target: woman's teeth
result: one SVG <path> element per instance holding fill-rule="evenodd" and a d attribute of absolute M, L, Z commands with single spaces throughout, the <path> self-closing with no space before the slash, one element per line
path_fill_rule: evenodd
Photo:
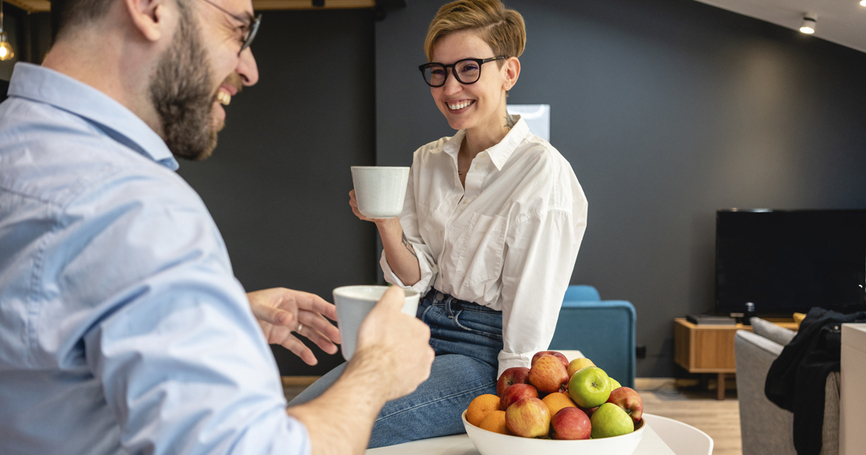
<path fill-rule="evenodd" d="M 217 94 L 217 101 L 219 102 L 223 105 L 229 105 L 231 100 L 231 95 L 227 92 L 220 90 Z"/>
<path fill-rule="evenodd" d="M 450 110 L 457 110 L 462 109 L 472 104 L 472 101 L 459 101 L 461 102 L 453 103 L 447 103 L 448 106 Z"/>

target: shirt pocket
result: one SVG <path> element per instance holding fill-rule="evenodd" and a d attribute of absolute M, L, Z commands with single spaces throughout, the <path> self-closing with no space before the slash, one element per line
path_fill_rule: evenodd
<path fill-rule="evenodd" d="M 463 285 L 473 285 L 480 282 L 498 279 L 502 271 L 507 224 L 507 219 L 499 215 L 490 216 L 476 213 L 472 217 L 471 222 L 461 235 L 459 242 L 459 253 L 457 262 L 456 273 L 464 278 Z"/>

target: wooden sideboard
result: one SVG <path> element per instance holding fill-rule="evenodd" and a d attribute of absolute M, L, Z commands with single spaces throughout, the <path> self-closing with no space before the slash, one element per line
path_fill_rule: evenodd
<path fill-rule="evenodd" d="M 751 326 L 742 324 L 730 325 L 696 325 L 683 318 L 674 318 L 674 361 L 691 373 L 716 373 L 718 380 L 717 398 L 723 401 L 725 394 L 725 378 L 727 374 L 735 373 L 734 337 L 737 330 L 751 330 Z M 797 330 L 797 325 L 794 321 L 772 320 L 775 324 L 793 330 Z"/>

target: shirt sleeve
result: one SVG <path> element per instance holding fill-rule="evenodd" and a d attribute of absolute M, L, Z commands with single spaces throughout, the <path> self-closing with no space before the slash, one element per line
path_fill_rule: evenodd
<path fill-rule="evenodd" d="M 544 208 L 532 211 L 517 223 L 507 239 L 502 281 L 503 319 L 503 349 L 499 355 L 499 376 L 507 368 L 518 366 L 528 367 L 535 352 L 548 349 L 553 336 L 563 298 L 571 277 L 577 255 L 586 227 L 587 201 L 568 163 L 557 172 L 541 172 L 537 174 L 550 183 Z"/>
<path fill-rule="evenodd" d="M 250 310 L 244 290 L 234 277 L 222 239 L 201 200 L 179 178 L 144 176 L 121 172 L 99 189 L 85 194 L 67 209 L 67 222 L 76 226 L 66 231 L 74 235 L 65 244 L 70 257 L 60 281 L 92 306 L 92 319 L 82 328 L 83 351 L 91 374 L 101 383 L 108 408 L 116 416 L 124 449 L 130 453 L 241 454 L 310 454 L 310 440 L 304 425 L 288 416 L 276 364 Z"/>
<path fill-rule="evenodd" d="M 418 282 L 408 286 L 402 282 L 392 270 L 389 265 L 384 250 L 381 255 L 380 262 L 385 280 L 390 283 L 406 289 L 413 289 L 423 296 L 430 290 L 438 273 L 438 267 L 433 257 L 432 251 L 425 243 L 418 227 L 419 218 L 416 205 L 414 184 L 415 180 L 415 172 L 419 171 L 420 164 L 416 160 L 410 171 L 404 203 L 399 219 L 405 237 L 414 248 L 419 264 L 421 277 Z M 418 158 L 418 151 L 414 154 Z"/>

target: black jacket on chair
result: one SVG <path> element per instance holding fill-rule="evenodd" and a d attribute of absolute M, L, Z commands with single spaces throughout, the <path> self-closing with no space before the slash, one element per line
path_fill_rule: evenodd
<path fill-rule="evenodd" d="M 841 335 L 841 323 L 866 322 L 866 311 L 845 314 L 818 308 L 812 308 L 800 325 L 798 332 L 770 367 L 765 384 L 765 394 L 769 400 L 782 408 L 794 412 L 793 425 L 794 445 L 799 455 L 816 455 L 820 453 L 822 442 L 822 431 L 824 415 L 825 385 L 828 375 L 833 371 L 840 371 Z"/>

